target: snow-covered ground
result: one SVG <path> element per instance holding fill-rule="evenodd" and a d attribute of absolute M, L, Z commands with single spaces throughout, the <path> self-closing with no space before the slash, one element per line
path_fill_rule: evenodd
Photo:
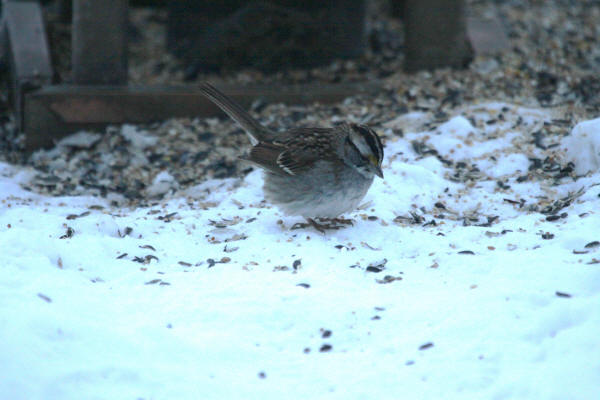
<path fill-rule="evenodd" d="M 415 113 L 398 117 L 378 129 L 389 130 L 383 180 L 376 180 L 365 200 L 366 206 L 351 214 L 355 226 L 322 234 L 312 229 L 289 230 L 300 218 L 287 217 L 263 201 L 261 172 L 255 170 L 243 179 L 213 180 L 174 194 L 150 208 L 112 208 L 108 200 L 88 197 L 50 198 L 21 189 L 33 173 L 20 167 L 0 163 L 0 399 L 317 399 L 600 399 L 600 120 L 590 121 L 575 128 L 573 135 L 547 137 L 545 147 L 528 135 L 553 117 L 543 111 L 498 104 L 484 104 L 468 111 L 488 121 L 505 113 L 499 121 L 479 123 L 459 115 L 427 131 L 418 130 L 423 115 Z M 536 168 L 533 159 L 557 161 L 563 168 L 570 159 L 581 177 L 556 177 L 552 168 Z M 520 124 L 501 123 L 509 114 L 520 117 Z M 404 130 L 404 137 L 390 135 L 392 130 Z"/>

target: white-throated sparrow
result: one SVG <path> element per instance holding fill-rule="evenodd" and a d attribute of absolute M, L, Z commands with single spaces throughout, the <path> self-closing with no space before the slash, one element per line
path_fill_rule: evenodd
<path fill-rule="evenodd" d="M 384 178 L 381 166 L 383 158 L 383 146 L 377 134 L 367 126 L 358 124 L 344 124 L 331 128 L 295 128 L 279 133 L 271 131 L 252 117 L 240 106 L 208 83 L 204 83 L 199 87 L 203 94 L 218 106 L 241 126 L 248 135 L 253 146 L 248 156 L 242 158 L 260 167 L 265 170 L 264 192 L 266 200 L 278 206 L 285 214 L 305 217 L 312 226 L 321 231 L 326 228 L 338 228 L 338 225 L 325 225 L 322 221 L 347 222 L 349 221 L 335 218 L 356 208 L 367 192 L 375 175 Z M 317 223 L 314 219 L 319 219 L 321 223 Z"/>

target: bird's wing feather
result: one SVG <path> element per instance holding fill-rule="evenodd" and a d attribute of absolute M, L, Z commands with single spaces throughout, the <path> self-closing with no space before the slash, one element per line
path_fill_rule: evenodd
<path fill-rule="evenodd" d="M 309 152 L 303 151 L 298 149 L 295 151 L 281 143 L 275 142 L 260 142 L 251 149 L 249 155 L 244 159 L 274 173 L 282 175 L 296 175 L 303 172 L 311 167 L 316 160 L 316 155 Z"/>

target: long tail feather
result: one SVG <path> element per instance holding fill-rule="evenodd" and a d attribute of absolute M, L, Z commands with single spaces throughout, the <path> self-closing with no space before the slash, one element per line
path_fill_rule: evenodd
<path fill-rule="evenodd" d="M 272 132 L 255 119 L 238 104 L 207 82 L 205 82 L 200 85 L 200 89 L 203 94 L 220 108 L 241 126 L 246 132 L 250 138 L 250 140 L 253 145 L 257 143 L 268 139 L 272 136 Z"/>

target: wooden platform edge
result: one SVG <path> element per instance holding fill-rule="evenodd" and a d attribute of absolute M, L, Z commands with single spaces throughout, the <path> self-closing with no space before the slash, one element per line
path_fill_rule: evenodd
<path fill-rule="evenodd" d="M 147 87 L 118 86 L 47 86 L 25 95 L 23 114 L 27 150 L 50 146 L 62 137 L 79 130 L 97 130 L 111 124 L 136 123 L 147 123 L 175 118 L 221 116 L 221 111 L 203 96 L 195 86 Z M 339 102 L 352 96 L 377 92 L 382 87 L 378 81 L 364 83 L 293 85 L 277 85 L 271 84 L 248 86 L 235 86 L 217 85 L 222 91 L 233 98 L 245 107 L 249 107 L 252 102 L 259 99 L 269 103 L 304 104 L 317 103 L 328 104 Z"/>

